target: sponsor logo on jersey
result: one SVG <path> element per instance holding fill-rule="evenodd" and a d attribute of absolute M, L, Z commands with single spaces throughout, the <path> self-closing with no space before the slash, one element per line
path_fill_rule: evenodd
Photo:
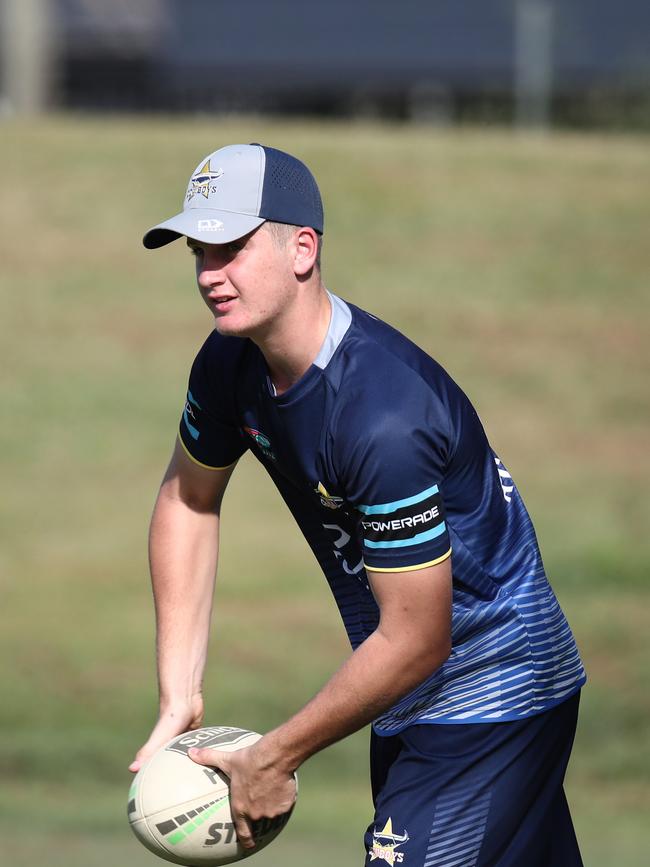
<path fill-rule="evenodd" d="M 272 460 L 277 460 L 276 456 L 272 450 L 270 441 L 268 437 L 260 431 L 252 427 L 244 426 L 243 430 L 253 439 L 264 455 Z"/>
<path fill-rule="evenodd" d="M 341 507 L 343 503 L 343 498 L 332 495 L 330 495 L 323 484 L 319 481 L 314 490 L 320 497 L 321 504 L 328 509 L 337 509 Z"/>
<path fill-rule="evenodd" d="M 390 816 L 382 830 L 373 829 L 373 842 L 370 852 L 370 861 L 378 860 L 382 860 L 391 865 L 404 863 L 406 853 L 395 851 L 410 839 L 408 833 L 405 829 L 403 834 L 397 834 L 393 832 L 392 819 Z"/>
<path fill-rule="evenodd" d="M 515 488 L 513 479 L 508 471 L 498 457 L 494 456 L 494 458 L 498 471 L 501 486 L 504 498 L 509 504 L 512 499 L 512 494 Z"/>
<path fill-rule="evenodd" d="M 333 555 L 338 564 L 347 575 L 354 576 L 362 583 L 367 590 L 370 590 L 365 571 L 363 557 L 359 557 L 359 550 L 355 540 L 353 540 L 350 534 L 337 524 L 322 523 L 324 529 L 331 532 L 335 535 Z M 355 558 L 359 558 L 356 564 L 354 562 Z"/>
<path fill-rule="evenodd" d="M 392 530 L 400 530 L 406 528 L 413 528 L 420 524 L 427 524 L 438 518 L 440 513 L 438 506 L 433 507 L 415 515 L 387 521 L 382 520 L 364 521 L 361 522 L 365 531 L 371 530 L 377 533 L 385 533 Z"/>
<path fill-rule="evenodd" d="M 194 440 L 198 440 L 200 433 L 198 428 L 197 411 L 200 412 L 201 408 L 199 404 L 193 396 L 191 391 L 188 391 L 183 414 L 183 419 L 189 433 Z"/>
<path fill-rule="evenodd" d="M 188 202 L 196 195 L 201 195 L 208 199 L 210 195 L 216 192 L 217 187 L 214 181 L 221 177 L 224 173 L 222 169 L 212 170 L 208 159 L 192 176 L 189 183 L 186 195 L 186 201 Z"/>
<path fill-rule="evenodd" d="M 360 523 L 363 533 L 365 547 L 374 549 L 406 547 L 423 543 L 443 534 L 446 529 L 442 499 L 436 484 L 415 495 L 389 503 L 358 506 L 362 516 Z"/>

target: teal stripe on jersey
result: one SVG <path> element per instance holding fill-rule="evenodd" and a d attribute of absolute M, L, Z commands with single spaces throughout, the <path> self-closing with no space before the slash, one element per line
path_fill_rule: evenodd
<path fill-rule="evenodd" d="M 399 548 L 416 545 L 432 539 L 444 533 L 447 528 L 444 522 L 433 529 L 408 539 L 404 539 L 389 541 L 376 542 L 364 540 L 364 546 L 369 548 L 376 549 Z"/>
<path fill-rule="evenodd" d="M 183 419 L 190 434 L 194 440 L 198 440 L 200 434 L 198 429 L 189 421 L 188 415 L 187 404 L 183 414 Z M 187 397 L 189 403 L 196 407 L 197 409 L 201 410 L 201 407 L 193 396 L 191 391 L 188 391 Z"/>
<path fill-rule="evenodd" d="M 439 492 L 438 484 L 436 484 L 431 487 L 414 496 L 389 503 L 374 505 L 359 505 L 357 509 L 367 515 L 380 514 L 389 513 L 403 507 L 416 504 Z M 383 545 L 376 544 L 371 547 L 387 547 Z"/>

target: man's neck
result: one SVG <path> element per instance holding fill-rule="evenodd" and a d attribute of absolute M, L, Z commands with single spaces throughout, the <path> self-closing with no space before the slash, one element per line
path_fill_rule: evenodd
<path fill-rule="evenodd" d="M 308 292 L 304 285 L 300 297 L 300 303 L 295 303 L 275 332 L 255 341 L 264 355 L 277 394 L 282 394 L 298 381 L 309 368 L 318 354 L 327 334 L 332 314 L 331 303 L 324 285 L 320 283 L 314 290 Z"/>

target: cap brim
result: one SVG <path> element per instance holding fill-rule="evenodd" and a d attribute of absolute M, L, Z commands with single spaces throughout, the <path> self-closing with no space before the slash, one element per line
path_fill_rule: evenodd
<path fill-rule="evenodd" d="M 143 237 L 143 245 L 149 249 L 159 248 L 183 236 L 202 243 L 215 244 L 228 243 L 242 237 L 261 225 L 265 220 L 259 217 L 231 212 L 208 209 L 190 208 L 148 230 Z"/>

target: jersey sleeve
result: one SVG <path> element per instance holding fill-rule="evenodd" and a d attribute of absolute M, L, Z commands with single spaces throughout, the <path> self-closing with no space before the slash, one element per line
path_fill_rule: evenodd
<path fill-rule="evenodd" d="M 186 399 L 179 426 L 179 438 L 186 452 L 194 462 L 211 469 L 226 468 L 236 462 L 246 449 L 236 417 L 233 390 L 226 384 L 235 380 L 232 374 L 233 357 L 228 354 L 228 344 L 222 345 L 218 339 L 218 335 L 212 334 L 199 352 L 192 366 Z"/>
<path fill-rule="evenodd" d="M 409 571 L 442 562 L 452 553 L 444 508 L 444 479 L 451 448 L 450 418 L 441 402 L 426 384 L 415 375 L 382 382 L 381 390 L 366 389 L 339 419 L 336 452 L 341 469 L 339 477 L 346 499 L 357 513 L 359 534 L 365 566 L 376 571 Z"/>

